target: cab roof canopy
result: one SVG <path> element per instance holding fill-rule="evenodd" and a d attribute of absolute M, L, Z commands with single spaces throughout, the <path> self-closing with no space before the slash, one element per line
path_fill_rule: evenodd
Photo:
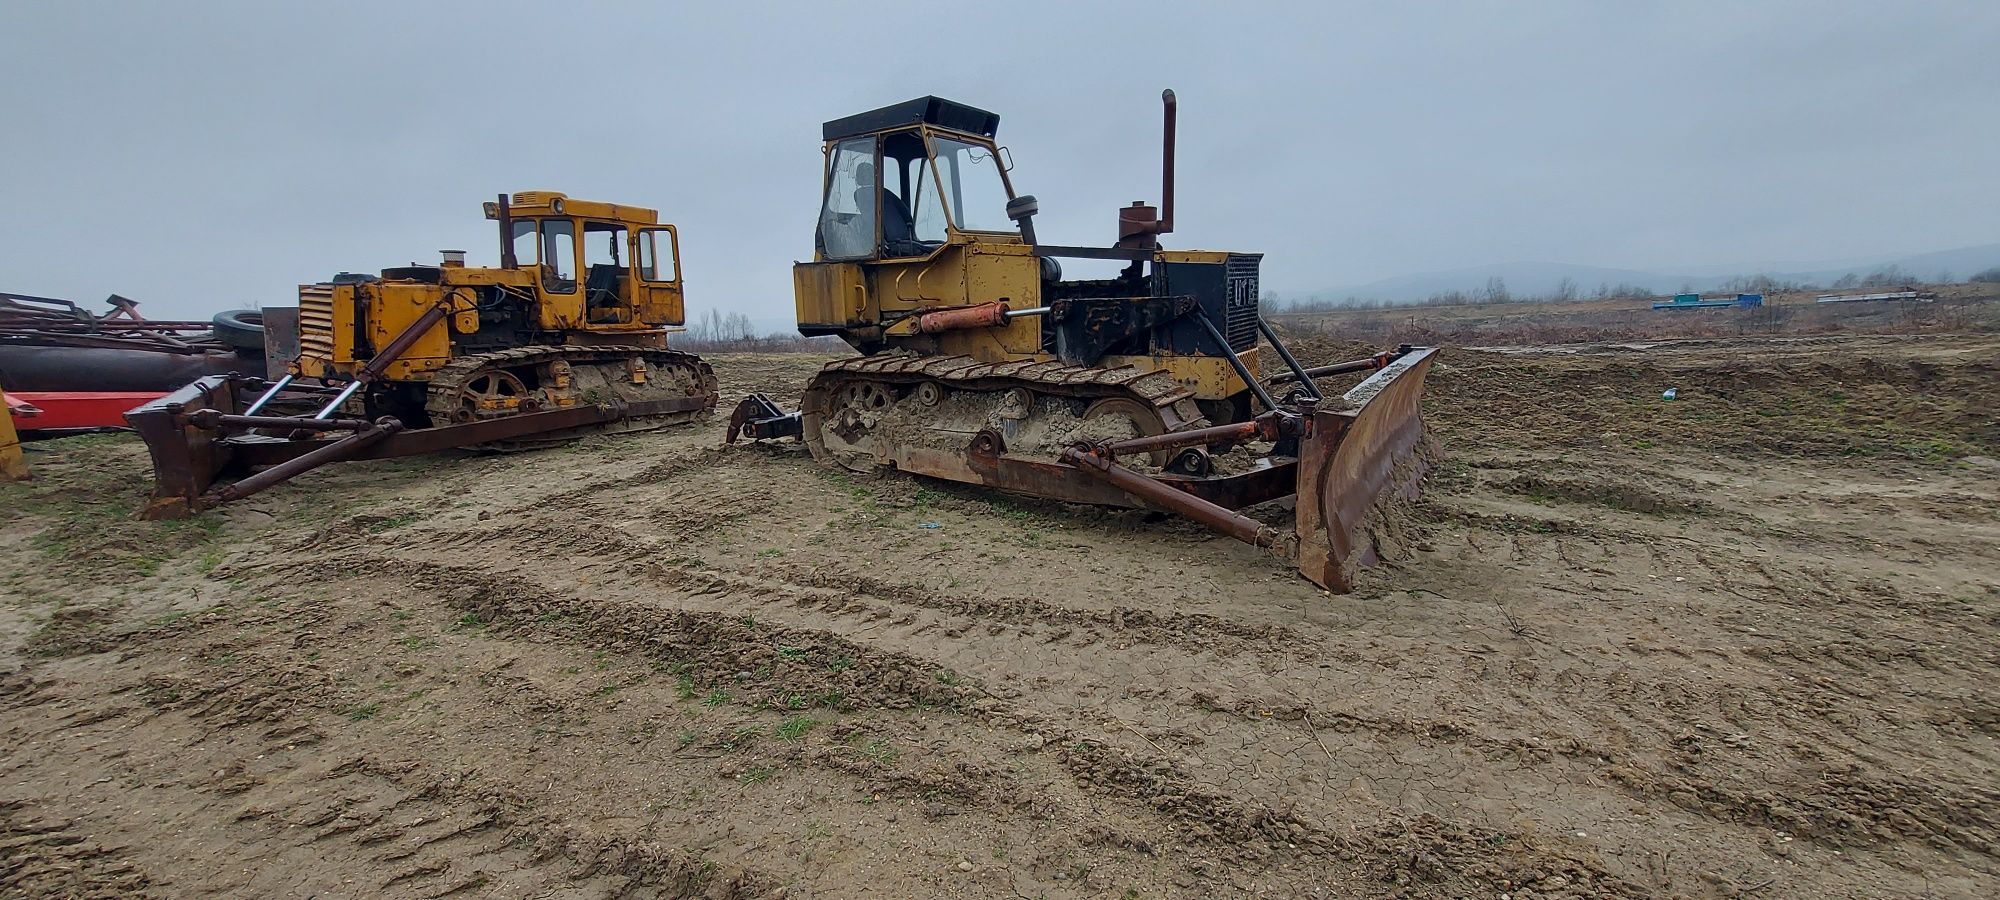
<path fill-rule="evenodd" d="M 921 123 L 988 137 L 994 136 L 997 130 L 998 118 L 997 114 L 935 96 L 927 96 L 826 122 L 823 126 L 824 141 L 833 141 L 848 137 L 899 128 Z"/>

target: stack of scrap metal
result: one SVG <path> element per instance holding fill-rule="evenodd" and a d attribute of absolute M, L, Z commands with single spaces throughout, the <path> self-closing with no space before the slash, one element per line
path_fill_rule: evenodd
<path fill-rule="evenodd" d="M 158 396 L 207 375 L 235 373 L 261 374 L 265 371 L 264 330 L 257 310 L 227 311 L 208 321 L 152 320 L 140 315 L 136 301 L 112 294 L 109 312 L 92 313 L 67 300 L 0 292 L 0 386 L 15 392 L 145 392 Z"/>
<path fill-rule="evenodd" d="M 210 321 L 149 321 L 139 314 L 136 301 L 114 294 L 107 299 L 113 309 L 102 315 L 93 314 L 66 300 L 0 292 L 0 344 L 137 350 L 188 355 L 233 349 L 213 334 Z"/>

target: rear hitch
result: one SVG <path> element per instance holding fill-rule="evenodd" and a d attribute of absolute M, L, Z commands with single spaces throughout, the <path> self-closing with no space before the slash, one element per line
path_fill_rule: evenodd
<path fill-rule="evenodd" d="M 731 414 L 726 442 L 735 443 L 739 437 L 754 440 L 796 438 L 803 436 L 801 412 L 786 412 L 762 392 L 753 392 L 744 398 Z"/>

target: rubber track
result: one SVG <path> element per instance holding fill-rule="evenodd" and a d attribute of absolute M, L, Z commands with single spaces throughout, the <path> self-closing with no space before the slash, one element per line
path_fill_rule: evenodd
<path fill-rule="evenodd" d="M 562 359 L 574 365 L 622 364 L 633 355 L 642 355 L 653 367 L 691 367 L 705 390 L 705 409 L 713 409 L 719 398 L 718 383 L 710 365 L 696 354 L 673 350 L 627 346 L 562 347 L 553 346 L 527 346 L 459 357 L 432 374 L 427 394 L 427 411 L 435 422 L 450 422 L 458 402 L 458 393 L 468 380 L 481 370 L 489 368 L 514 369 Z"/>
<path fill-rule="evenodd" d="M 816 427 L 830 411 L 827 405 L 837 383 L 853 380 L 872 380 L 902 385 L 934 380 L 953 388 L 981 392 L 1023 388 L 1038 393 L 1090 398 L 1127 397 L 1155 408 L 1168 432 L 1205 427 L 1208 423 L 1195 402 L 1193 393 L 1163 372 L 1145 372 L 1129 366 L 1115 368 L 1072 366 L 1053 361 L 1012 361 L 988 364 L 966 356 L 920 356 L 905 354 L 888 354 L 830 362 L 814 376 L 800 402 L 806 422 L 804 437 L 816 460 L 831 461 Z"/>

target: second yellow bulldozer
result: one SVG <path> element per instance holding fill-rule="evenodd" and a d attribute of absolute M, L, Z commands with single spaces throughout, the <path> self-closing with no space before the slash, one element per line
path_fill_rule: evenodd
<path fill-rule="evenodd" d="M 1135 203 L 1118 211 L 1116 241 L 1102 248 L 1044 243 L 1033 226 L 1039 203 L 1013 188 L 1010 155 L 996 144 L 997 115 L 933 96 L 825 122 L 824 189 L 813 260 L 794 266 L 798 328 L 806 335 L 838 335 L 864 355 L 828 364 L 809 384 L 798 413 L 786 413 L 761 394 L 746 398 L 731 418 L 730 439 L 800 436 L 821 462 L 861 470 L 889 468 L 1052 499 L 1167 509 L 1292 558 L 1308 578 L 1331 589 L 1349 588 L 1354 568 L 1376 556 L 1368 525 L 1385 499 L 1413 491 L 1425 465 L 1418 399 L 1434 350 L 1403 346 L 1359 360 L 1307 369 L 1296 360 L 1259 313 L 1259 253 L 1163 248 L 1158 239 L 1174 230 L 1175 95 L 1166 91 L 1162 206 Z M 1241 509 L 1296 494 L 1294 528 L 1274 529 Z M 1064 258 L 1124 263 L 1114 278 L 1064 278 Z M 1320 378 L 1344 372 L 1374 373 L 1336 397 Z M 1267 346 L 1280 377 L 1261 376 Z"/>
<path fill-rule="evenodd" d="M 403 266 L 299 286 L 295 358 L 276 381 L 240 375 L 206 377 L 126 415 L 149 446 L 157 477 L 149 517 L 175 517 L 242 497 L 334 460 L 397 456 L 459 446 L 524 447 L 568 440 L 590 432 L 639 430 L 690 421 L 714 408 L 716 377 L 700 357 L 667 348 L 667 333 L 685 319 L 676 230 L 651 209 L 577 199 L 552 191 L 530 191 L 487 202 L 484 213 L 499 226 L 500 266 L 466 267 L 463 251 L 444 251 L 440 264 Z M 233 471 L 262 470 L 219 487 L 217 479 Z"/>

